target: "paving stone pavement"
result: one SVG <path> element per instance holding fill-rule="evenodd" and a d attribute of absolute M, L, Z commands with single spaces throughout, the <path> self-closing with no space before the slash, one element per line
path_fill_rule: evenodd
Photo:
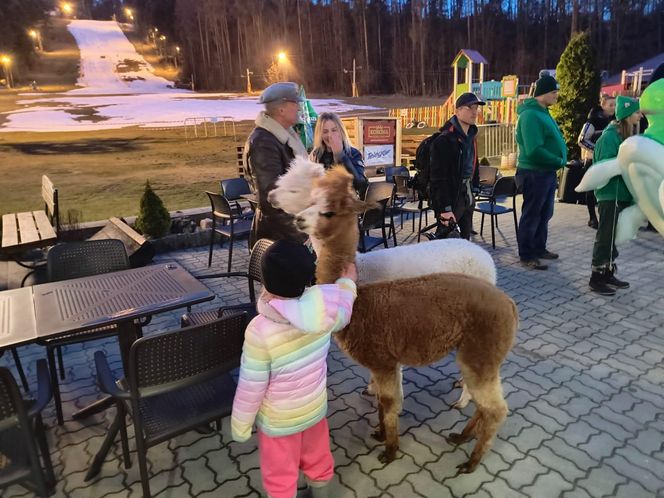
<path fill-rule="evenodd" d="M 498 285 L 518 303 L 521 322 L 516 342 L 502 369 L 503 387 L 511 411 L 492 447 L 474 474 L 456 476 L 456 466 L 468 458 L 472 443 L 453 448 L 444 436 L 463 427 L 475 408 L 472 404 L 460 411 L 450 407 L 460 391 L 452 386 L 459 372 L 451 356 L 426 368 L 404 368 L 404 408 L 400 420 L 401 445 L 397 460 L 385 467 L 376 459 L 382 447 L 369 436 L 377 417 L 374 399 L 361 394 L 369 375 L 333 345 L 329 358 L 329 420 L 336 472 L 330 496 L 342 498 L 387 497 L 641 497 L 664 496 L 664 398 L 661 393 L 664 370 L 664 239 L 652 232 L 640 232 L 638 239 L 621 249 L 619 278 L 632 282 L 632 287 L 607 298 L 590 293 L 587 286 L 594 231 L 585 225 L 585 207 L 557 203 L 549 234 L 550 248 L 562 257 L 545 272 L 526 270 L 518 262 L 514 229 L 508 216 L 500 219 L 496 250 L 491 250 L 489 233 L 473 239 L 491 252 L 498 267 Z M 137 465 L 127 470 L 120 465 L 118 444 L 97 478 L 87 484 L 82 478 L 93 454 L 98 450 L 113 412 L 79 422 L 70 420 L 71 412 L 100 396 L 94 381 L 93 353 L 101 348 L 110 356 L 113 368 L 120 369 L 119 352 L 111 340 L 66 347 L 67 379 L 62 384 L 66 421 L 63 427 L 56 426 L 52 405 L 44 411 L 57 481 L 57 497 L 113 497 L 141 495 Z M 149 450 L 151 487 L 155 496 L 263 497 L 255 437 L 243 444 L 232 442 L 227 417 L 220 432 L 207 436 L 191 432 Z M 240 279 L 206 280 L 218 299 L 198 309 L 241 303 L 247 299 L 246 284 Z M 193 272 L 206 271 L 207 249 L 201 247 L 159 256 L 160 261 L 174 259 Z M 179 312 L 155 316 L 146 333 L 178 328 Z M 38 346 L 25 346 L 19 350 L 34 387 L 34 361 L 46 355 Z M 234 250 L 234 269 L 247 267 L 248 254 L 243 241 Z M 212 267 L 220 269 L 226 265 L 227 250 L 216 248 Z M 400 243 L 413 243 L 409 221 L 398 234 Z M 26 496 L 24 489 L 12 486 L 2 496 Z M 10 355 L 5 355 L 0 362 L 14 367 Z M 5 269 L 10 281 L 13 270 Z"/>

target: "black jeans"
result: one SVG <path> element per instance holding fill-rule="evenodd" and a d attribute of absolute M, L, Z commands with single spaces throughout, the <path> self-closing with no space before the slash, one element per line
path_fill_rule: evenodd
<path fill-rule="evenodd" d="M 592 266 L 593 270 L 597 270 L 610 269 L 618 255 L 618 251 L 615 245 L 615 232 L 617 220 L 620 212 L 632 203 L 627 202 L 605 201 L 598 201 L 599 222 L 598 227 L 593 248 L 592 261 Z"/>

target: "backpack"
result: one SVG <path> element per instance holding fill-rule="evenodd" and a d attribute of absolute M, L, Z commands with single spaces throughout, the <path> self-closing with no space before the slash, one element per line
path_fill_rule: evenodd
<path fill-rule="evenodd" d="M 436 138 L 440 135 L 439 130 L 423 140 L 418 146 L 416 150 L 414 167 L 415 166 L 416 173 L 413 179 L 412 185 L 418 193 L 420 199 L 425 200 L 429 200 L 430 166 L 430 154 L 431 146 Z"/>

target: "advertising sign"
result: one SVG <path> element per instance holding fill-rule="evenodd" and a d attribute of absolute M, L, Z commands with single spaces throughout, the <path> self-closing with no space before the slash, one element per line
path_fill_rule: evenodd
<path fill-rule="evenodd" d="M 394 164 L 394 144 L 387 144 L 385 145 L 366 145 L 364 148 L 364 161 L 366 166 L 390 165 Z"/>
<path fill-rule="evenodd" d="M 393 120 L 364 120 L 363 135 L 363 141 L 364 145 L 385 145 L 389 144 L 394 145 L 396 140 L 396 122 Z"/>

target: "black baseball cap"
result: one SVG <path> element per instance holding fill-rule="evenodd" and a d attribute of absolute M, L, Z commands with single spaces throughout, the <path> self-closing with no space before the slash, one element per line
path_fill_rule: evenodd
<path fill-rule="evenodd" d="M 477 104 L 478 105 L 485 105 L 486 103 L 478 98 L 475 94 L 470 92 L 466 92 L 458 97 L 455 103 L 456 108 L 464 106 L 469 106 Z"/>

